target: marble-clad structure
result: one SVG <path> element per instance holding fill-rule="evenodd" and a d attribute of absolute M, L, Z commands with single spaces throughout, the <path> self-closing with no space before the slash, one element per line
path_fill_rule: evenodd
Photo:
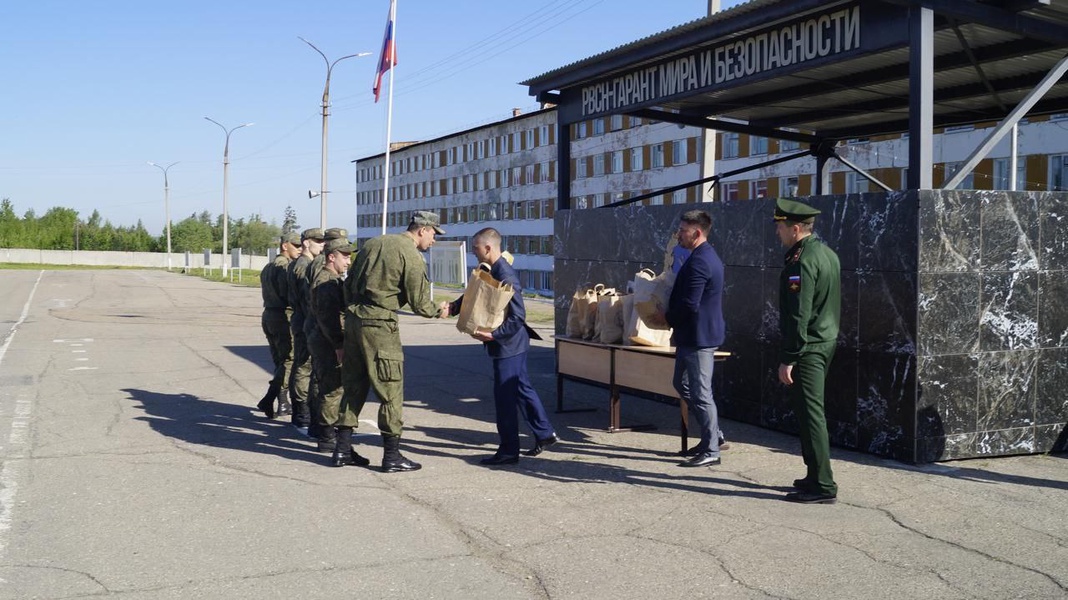
<path fill-rule="evenodd" d="M 1068 377 L 1068 194 L 1044 192 L 923 191 L 812 197 L 805 200 L 823 211 L 815 230 L 842 259 L 843 323 L 827 387 L 827 416 L 833 444 L 911 462 L 1068 450 L 1068 397 L 1057 385 Z M 778 331 L 778 279 L 784 254 L 771 224 L 772 199 L 700 205 L 713 215 L 712 242 L 726 265 L 725 314 L 729 336 L 724 347 L 737 355 L 718 369 L 718 402 L 724 417 L 787 431 L 796 430 L 795 418 L 776 379 Z M 555 218 L 556 331 L 562 334 L 572 291 L 583 282 L 600 282 L 620 288 L 643 267 L 661 268 L 664 244 L 677 224 L 677 216 L 695 205 L 557 211 Z"/>

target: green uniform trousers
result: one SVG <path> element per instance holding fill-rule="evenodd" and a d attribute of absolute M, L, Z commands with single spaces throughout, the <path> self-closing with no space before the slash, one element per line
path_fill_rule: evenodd
<path fill-rule="evenodd" d="M 789 387 L 789 397 L 798 419 L 803 460 L 807 468 L 806 479 L 815 483 L 819 492 L 833 495 L 837 493 L 837 486 L 834 481 L 830 461 L 829 439 L 824 408 L 824 395 L 827 370 L 835 352 L 835 342 L 827 342 L 815 344 L 809 344 L 793 366 L 792 375 L 795 383 Z"/>
<path fill-rule="evenodd" d="M 301 313 L 295 313 L 291 319 L 291 330 L 293 345 L 293 357 L 289 383 L 290 397 L 292 401 L 306 402 L 309 394 L 309 386 L 312 370 L 308 341 L 304 331 L 304 322 L 306 317 Z"/>
<path fill-rule="evenodd" d="M 287 388 L 289 372 L 292 364 L 293 355 L 292 339 L 287 311 L 283 309 L 265 309 L 262 314 L 261 325 L 268 342 L 274 368 L 272 374 L 271 385 L 276 385 L 282 388 Z"/>
<path fill-rule="evenodd" d="M 337 425 L 343 393 L 341 366 L 338 362 L 334 349 L 326 339 L 316 331 L 308 339 L 312 365 L 317 379 L 319 396 L 312 417 L 320 427 L 332 427 Z"/>
<path fill-rule="evenodd" d="M 395 320 L 361 319 L 346 313 L 345 322 L 344 363 L 342 371 L 344 390 L 338 426 L 355 428 L 369 392 L 373 388 L 380 401 L 378 427 L 383 435 L 400 437 L 402 430 L 403 374 L 404 356 L 399 333 L 399 323 Z"/>

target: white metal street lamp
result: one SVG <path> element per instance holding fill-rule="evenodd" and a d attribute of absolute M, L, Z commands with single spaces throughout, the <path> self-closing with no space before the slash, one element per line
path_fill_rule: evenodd
<path fill-rule="evenodd" d="M 322 99 L 322 133 L 321 184 L 319 192 L 321 208 L 321 221 L 320 225 L 324 230 L 327 226 L 327 157 L 328 153 L 327 146 L 328 135 L 329 95 L 330 80 L 333 67 L 339 62 L 349 58 L 367 56 L 371 52 L 365 52 L 341 57 L 332 62 L 313 44 L 299 35 L 299 39 L 307 44 L 323 58 L 327 68 L 325 84 Z"/>
<path fill-rule="evenodd" d="M 166 237 L 167 267 L 168 271 L 172 269 L 171 258 L 171 221 L 169 215 L 169 195 L 168 170 L 179 162 L 175 162 L 164 167 L 149 160 L 148 164 L 158 168 L 163 172 L 164 178 L 165 219 Z"/>
<path fill-rule="evenodd" d="M 228 168 L 229 162 L 228 155 L 228 151 L 230 135 L 238 129 L 245 127 L 251 126 L 255 123 L 247 123 L 228 129 L 217 121 L 205 116 L 204 118 L 220 127 L 225 132 L 225 141 L 223 159 L 223 215 L 222 224 L 223 228 L 222 251 L 222 274 L 224 278 L 227 274 L 228 270 L 228 227 L 229 229 L 228 216 L 227 189 L 228 187 Z"/>

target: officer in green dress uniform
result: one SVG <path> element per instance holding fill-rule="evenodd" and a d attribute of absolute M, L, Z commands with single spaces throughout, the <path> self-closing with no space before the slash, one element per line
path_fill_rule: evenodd
<path fill-rule="evenodd" d="M 303 231 L 301 235 L 302 252 L 300 256 L 288 265 L 287 274 L 289 303 L 293 310 L 290 321 L 293 344 L 293 361 L 290 373 L 289 394 L 293 408 L 292 425 L 302 429 L 310 426 L 310 410 L 307 402 L 311 377 L 311 360 L 304 328 L 305 320 L 308 316 L 308 292 L 304 278 L 309 265 L 322 251 L 325 242 L 323 229 L 319 228 L 310 228 Z"/>
<path fill-rule="evenodd" d="M 289 319 L 291 311 L 288 298 L 287 269 L 289 262 L 298 256 L 301 248 L 299 235 L 292 232 L 280 237 L 280 251 L 275 260 L 261 271 L 261 291 L 264 309 L 261 318 L 261 325 L 268 342 L 273 364 L 273 371 L 268 390 L 256 407 L 273 419 L 276 413 L 274 402 L 278 400 L 278 414 L 290 414 L 290 405 L 288 399 L 288 378 L 292 360 L 292 340 Z"/>
<path fill-rule="evenodd" d="M 813 224 L 820 211 L 798 201 L 778 199 L 774 215 L 777 236 L 787 250 L 781 275 L 779 296 L 781 343 L 778 379 L 789 388 L 789 397 L 798 418 L 803 460 L 807 468 L 806 476 L 793 482 L 796 491 L 785 496 L 788 501 L 804 503 L 836 503 L 837 487 L 831 470 L 829 442 L 824 407 L 824 394 L 826 374 L 834 354 L 840 321 L 840 264 L 837 254 L 813 234 Z"/>
<path fill-rule="evenodd" d="M 397 311 L 407 304 L 415 314 L 428 318 L 441 318 L 447 315 L 446 303 L 435 305 L 431 296 L 426 264 L 422 255 L 435 243 L 435 234 L 444 234 L 436 213 L 416 210 L 406 232 L 384 235 L 368 240 L 359 251 L 344 283 L 346 307 L 343 376 L 344 391 L 338 424 L 334 466 L 350 464 L 346 459 L 351 453 L 351 433 L 358 424 L 360 414 L 372 386 L 380 402 L 378 425 L 383 437 L 382 471 L 387 472 L 420 470 L 421 465 L 404 457 L 399 448 L 402 425 L 404 356 L 399 333 Z"/>

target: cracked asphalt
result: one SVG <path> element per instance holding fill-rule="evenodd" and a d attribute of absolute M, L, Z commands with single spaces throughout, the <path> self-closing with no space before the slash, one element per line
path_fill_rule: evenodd
<path fill-rule="evenodd" d="M 0 317 L 0 598 L 488 598 L 786 598 L 1068 598 L 1068 460 L 1057 454 L 963 461 L 917 467 L 838 449 L 832 453 L 841 500 L 834 506 L 799 506 L 781 501 L 791 480 L 803 474 L 797 438 L 728 421 L 723 424 L 732 445 L 718 468 L 678 469 L 677 407 L 625 396 L 622 420 L 658 426 L 652 431 L 608 433 L 607 392 L 568 382 L 564 387 L 568 408 L 593 408 L 591 412 L 556 413 L 551 338 L 531 350 L 531 374 L 562 440 L 544 454 L 511 467 L 485 468 L 477 463 L 495 448 L 490 364 L 480 345 L 445 323 L 404 315 L 401 327 L 407 355 L 404 453 L 425 465 L 419 472 L 388 474 L 361 468 L 329 468 L 312 443 L 282 421 L 269 421 L 251 410 L 266 388 L 269 357 L 259 322 L 259 291 L 158 271 L 4 271 Z M 374 426 L 377 404 L 369 403 L 357 448 L 377 465 L 382 450 Z"/>

